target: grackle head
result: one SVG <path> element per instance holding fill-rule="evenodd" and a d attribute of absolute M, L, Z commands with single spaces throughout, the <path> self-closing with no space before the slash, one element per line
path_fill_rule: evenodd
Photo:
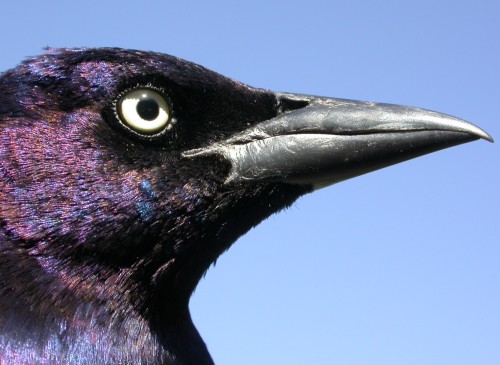
<path fill-rule="evenodd" d="M 249 87 L 189 62 L 161 53 L 111 49 L 59 49 L 29 60 L 0 76 L 0 363 L 13 364 L 213 364 L 209 354 L 190 319 L 188 304 L 191 293 L 206 270 L 237 238 L 271 214 L 286 207 L 308 192 L 373 170 L 454 145 L 490 136 L 471 124 L 443 114 L 407 107 L 273 92 Z"/>

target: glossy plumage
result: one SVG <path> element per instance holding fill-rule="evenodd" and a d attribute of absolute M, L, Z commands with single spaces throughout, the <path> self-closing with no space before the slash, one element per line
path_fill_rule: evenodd
<path fill-rule="evenodd" d="M 436 127 L 416 143 L 412 134 L 411 148 L 420 143 L 419 151 L 394 147 L 395 137 L 391 135 L 388 150 L 373 152 L 363 168 L 349 166 L 339 175 L 324 174 L 323 165 L 295 173 L 296 165 L 275 171 L 269 167 L 243 172 L 238 169 L 235 158 L 249 158 L 247 149 L 234 158 L 235 147 L 280 140 L 273 148 L 283 149 L 283 142 L 266 121 L 282 122 L 297 110 L 313 110 L 316 104 L 354 107 L 354 102 L 318 99 L 251 88 L 194 64 L 164 54 L 116 49 L 90 49 L 86 50 L 51 50 L 45 55 L 28 60 L 0 76 L 0 363 L 8 364 L 213 364 L 210 355 L 190 319 L 188 300 L 203 273 L 239 236 L 271 214 L 282 209 L 314 188 L 445 147 L 489 136 L 469 125 Z M 142 133 L 125 124 L 116 108 L 125 94 L 138 88 L 155 90 L 165 97 L 170 109 L 169 127 L 157 133 Z M 364 145 L 366 133 L 348 131 L 348 135 L 359 138 Z M 266 132 L 266 137 L 255 137 L 253 127 Z M 261 160 L 265 167 L 269 159 L 266 154 Z M 377 136 L 389 136 L 377 129 Z"/>

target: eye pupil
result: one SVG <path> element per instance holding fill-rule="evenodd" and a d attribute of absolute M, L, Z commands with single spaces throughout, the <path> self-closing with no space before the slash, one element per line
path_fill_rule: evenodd
<path fill-rule="evenodd" d="M 136 110 L 139 116 L 144 119 L 148 121 L 152 121 L 155 120 L 158 116 L 160 112 L 160 108 L 158 104 L 154 99 L 150 98 L 146 98 L 146 99 L 141 100 L 137 103 Z"/>

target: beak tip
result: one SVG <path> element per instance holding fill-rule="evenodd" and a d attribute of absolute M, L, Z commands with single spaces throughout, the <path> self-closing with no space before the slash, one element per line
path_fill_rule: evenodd
<path fill-rule="evenodd" d="M 489 142 L 494 143 L 494 140 L 492 136 L 482 129 L 474 125 L 470 124 L 469 123 L 469 127 L 467 131 L 468 132 L 476 136 Z"/>
<path fill-rule="evenodd" d="M 492 136 L 485 132 L 483 136 L 481 137 L 484 139 L 489 142 L 494 143 L 494 140 Z"/>
<path fill-rule="evenodd" d="M 464 132 L 469 134 L 477 139 L 483 139 L 489 142 L 493 143 L 494 141 L 493 137 L 485 131 L 477 126 L 465 120 L 444 114 L 437 113 L 440 114 L 437 119 L 431 118 L 438 122 L 436 124 L 438 130 L 443 130 L 459 132 Z M 432 127 L 428 129 L 433 129 Z"/>

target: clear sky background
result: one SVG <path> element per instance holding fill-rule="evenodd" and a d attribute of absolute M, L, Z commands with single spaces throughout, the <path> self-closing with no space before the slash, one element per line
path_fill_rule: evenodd
<path fill-rule="evenodd" d="M 217 365 L 284 364 L 288 365 L 327 364 L 500 365 L 500 168 L 500 1 L 346 1 L 294 0 L 210 1 L 11 1 L 2 3 L 0 71 L 13 67 L 27 56 L 41 54 L 43 47 L 117 46 L 169 53 L 205 65 L 211 69 L 254 86 L 277 90 L 417 106 L 454 115 L 478 124 L 499 141 L 495 144 L 479 141 L 449 149 L 332 186 L 300 199 L 291 209 L 273 216 L 238 241 L 203 278 L 191 302 L 192 315 Z"/>

